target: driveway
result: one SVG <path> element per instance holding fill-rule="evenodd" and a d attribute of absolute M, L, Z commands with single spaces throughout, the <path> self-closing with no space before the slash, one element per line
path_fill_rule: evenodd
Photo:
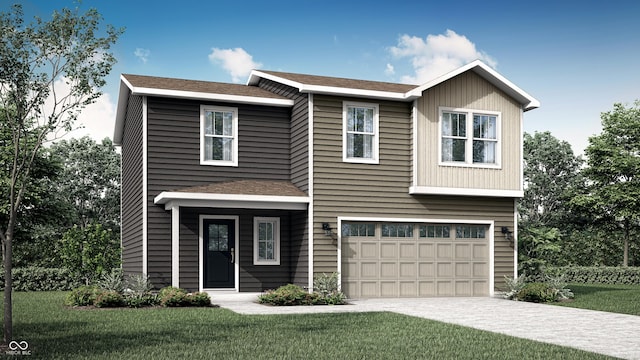
<path fill-rule="evenodd" d="M 469 298 L 382 299 L 350 300 L 351 305 L 337 306 L 313 306 L 275 307 L 256 304 L 257 294 L 237 295 L 213 298 L 213 303 L 241 314 L 290 314 L 387 311 L 449 323 L 569 347 L 626 359 L 640 359 L 640 316 L 627 315 L 524 302 L 519 302 L 487 297 Z"/>

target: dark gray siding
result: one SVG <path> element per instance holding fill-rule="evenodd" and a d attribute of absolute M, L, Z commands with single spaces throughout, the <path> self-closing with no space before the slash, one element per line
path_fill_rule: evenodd
<path fill-rule="evenodd" d="M 121 152 L 122 156 L 122 223 L 121 231 L 122 247 L 122 266 L 125 273 L 142 273 L 142 261 L 143 199 L 143 164 L 142 121 L 143 117 L 142 100 L 141 96 L 130 96 L 128 100 L 126 118 L 124 127 Z"/>
<path fill-rule="evenodd" d="M 291 173 L 291 182 L 302 190 L 308 192 L 308 186 L 309 163 L 308 154 L 308 113 L 308 95 L 300 93 L 294 88 L 268 80 L 261 79 L 258 86 L 262 88 L 294 100 L 294 105 L 291 112 L 290 134 L 291 132 L 290 149 Z"/>
<path fill-rule="evenodd" d="M 309 286 L 308 276 L 309 265 L 308 258 L 309 254 L 308 250 L 308 215 L 306 211 L 302 212 L 292 212 L 291 219 L 291 235 L 292 239 L 291 250 L 291 278 L 292 283 L 305 287 Z"/>
<path fill-rule="evenodd" d="M 291 219 L 302 217 L 306 219 L 306 211 L 298 212 L 262 210 L 187 208 L 182 208 L 180 214 L 181 218 L 180 241 L 180 286 L 190 291 L 196 291 L 199 287 L 199 236 L 199 215 L 220 215 L 239 216 L 239 243 L 240 291 L 250 292 L 255 291 L 262 291 L 275 288 L 293 281 L 292 268 L 299 265 L 298 254 L 302 245 L 302 238 L 292 236 L 294 233 Z M 257 266 L 253 265 L 253 222 L 255 216 L 270 217 L 280 217 L 281 250 L 280 254 L 281 258 L 280 266 L 270 265 Z"/>
<path fill-rule="evenodd" d="M 163 98 L 148 98 L 148 199 L 148 274 L 157 286 L 170 285 L 171 277 L 171 225 L 170 212 L 164 210 L 164 207 L 153 204 L 153 198 L 160 193 L 186 187 L 208 184 L 212 182 L 239 179 L 251 179 L 290 180 L 290 157 L 289 153 L 290 141 L 290 108 L 222 103 L 215 103 Z M 200 165 L 199 117 L 201 104 L 237 107 L 239 120 L 238 133 L 238 167 L 225 167 Z"/>

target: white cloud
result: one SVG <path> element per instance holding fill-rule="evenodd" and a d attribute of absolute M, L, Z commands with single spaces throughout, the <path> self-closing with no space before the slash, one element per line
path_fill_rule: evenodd
<path fill-rule="evenodd" d="M 136 48 L 135 52 L 134 50 L 134 55 L 138 58 L 145 64 L 146 64 L 150 55 L 150 50 L 148 49 L 140 48 Z"/>
<path fill-rule="evenodd" d="M 390 76 L 395 74 L 395 70 L 393 65 L 388 63 L 386 65 L 385 74 L 389 76 Z"/>
<path fill-rule="evenodd" d="M 241 82 L 243 78 L 247 77 L 250 73 L 252 69 L 257 69 L 262 67 L 262 64 L 253 61 L 253 57 L 242 48 L 228 49 L 223 49 L 213 48 L 211 53 L 208 57 L 212 63 L 222 63 L 222 67 L 232 76 L 232 80 L 235 84 Z"/>
<path fill-rule="evenodd" d="M 430 34 L 425 39 L 415 36 L 403 35 L 399 38 L 397 46 L 389 48 L 390 53 L 395 57 L 400 59 L 405 58 L 409 58 L 414 71 L 414 75 L 404 75 L 400 81 L 413 84 L 418 84 L 426 82 L 477 59 L 482 60 L 492 67 L 496 66 L 497 62 L 484 52 L 477 50 L 475 44 L 470 41 L 466 36 L 457 34 L 454 30 L 447 30 L 444 34 L 434 35 Z"/>

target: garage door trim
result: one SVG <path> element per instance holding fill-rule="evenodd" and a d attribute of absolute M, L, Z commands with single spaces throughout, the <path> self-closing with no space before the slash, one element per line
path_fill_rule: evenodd
<path fill-rule="evenodd" d="M 489 296 L 493 298 L 495 285 L 494 274 L 494 224 L 495 220 L 469 219 L 447 219 L 403 218 L 364 217 L 337 216 L 337 256 L 338 284 L 342 287 L 342 222 L 361 222 L 382 223 L 386 222 L 424 224 L 463 224 L 484 225 L 489 226 L 488 236 L 489 246 Z"/>

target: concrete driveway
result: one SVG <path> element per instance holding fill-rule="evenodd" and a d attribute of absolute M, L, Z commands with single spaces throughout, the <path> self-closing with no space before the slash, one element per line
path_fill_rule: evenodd
<path fill-rule="evenodd" d="M 640 359 L 640 316 L 627 315 L 524 302 L 519 302 L 487 297 L 469 298 L 382 299 L 350 300 L 351 305 L 337 306 L 313 306 L 275 307 L 256 304 L 257 294 L 236 294 L 232 296 L 213 296 L 213 303 L 241 314 L 296 314 L 350 312 L 372 312 L 387 311 L 459 325 L 574 348 L 626 359 Z"/>

